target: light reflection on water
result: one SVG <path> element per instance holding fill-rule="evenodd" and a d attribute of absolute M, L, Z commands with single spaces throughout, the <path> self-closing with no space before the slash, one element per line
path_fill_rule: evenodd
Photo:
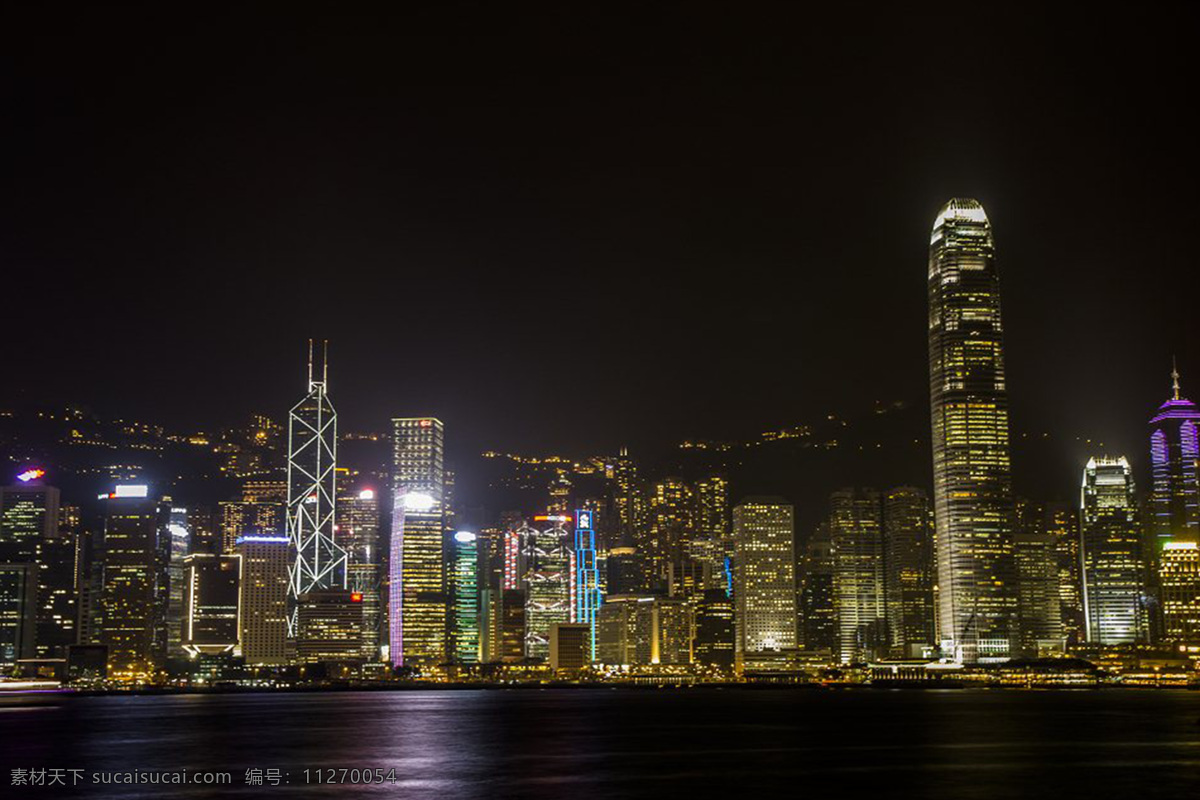
<path fill-rule="evenodd" d="M 143 797 L 351 797 L 520 798 L 755 797 L 769 790 L 795 796 L 879 796 L 959 798 L 1130 797 L 1149 792 L 1171 798 L 1200 790 L 1200 692 L 1137 690 L 1071 692 L 738 690 L 563 690 L 559 689 L 229 694 L 68 698 L 0 716 L 0 783 L 6 796 Z M 91 772 L 141 770 L 218 770 L 232 772 L 232 786 L 87 786 L 68 791 L 9 788 L 9 772 L 13 767 L 82 768 Z M 304 769 L 379 768 L 396 771 L 397 782 L 365 787 L 304 785 Z M 291 778 L 287 786 L 254 788 L 243 783 L 247 768 L 278 768 Z"/>

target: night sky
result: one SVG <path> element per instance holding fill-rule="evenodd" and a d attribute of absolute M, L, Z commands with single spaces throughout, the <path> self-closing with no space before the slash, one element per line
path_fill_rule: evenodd
<path fill-rule="evenodd" d="M 939 5 L 935 14 L 881 16 L 869 5 L 817 16 L 798 3 L 769 10 L 611 7 L 602 15 L 571 4 L 500 17 L 470 4 L 433 16 L 337 19 L 217 17 L 187 20 L 105 17 L 10 24 L 2 58 L 3 202 L 0 217 L 6 339 L 0 403 L 75 401 L 105 416 L 138 416 L 188 430 L 264 411 L 281 418 L 302 391 L 305 338 L 331 338 L 331 392 L 347 430 L 384 430 L 390 415 L 436 414 L 445 420 L 450 449 L 585 453 L 664 446 L 685 436 L 740 436 L 896 399 L 927 408 L 926 267 L 929 230 L 940 204 L 955 194 L 979 198 L 992 218 L 1000 260 L 1014 429 L 1094 436 L 1144 462 L 1146 418 L 1168 394 L 1171 354 L 1178 354 L 1185 390 L 1200 396 L 1197 299 L 1196 19 L 1129 5 L 1110 18 L 1083 4 L 1059 16 Z"/>

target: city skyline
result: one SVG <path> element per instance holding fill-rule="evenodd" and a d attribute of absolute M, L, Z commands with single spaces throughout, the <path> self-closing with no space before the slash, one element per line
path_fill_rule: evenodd
<path fill-rule="evenodd" d="M 251 651 L 263 658 L 246 666 L 384 664 L 408 676 L 496 665 L 550 665 L 551 672 L 614 668 L 609 657 L 680 668 L 726 648 L 698 632 L 724 629 L 737 676 L 786 673 L 817 662 L 848 667 L 898 656 L 966 667 L 1010 664 L 1022 657 L 1155 645 L 1200 650 L 1200 574 L 1197 570 L 1197 415 L 1172 364 L 1170 396 L 1144 425 L 1153 487 L 1141 496 L 1128 457 L 1099 453 L 1085 463 L 1076 524 L 1060 519 L 1048 497 L 1018 498 L 1012 485 L 1001 283 L 989 215 L 973 198 L 951 198 L 933 222 L 928 267 L 932 511 L 923 490 L 899 485 L 881 492 L 858 481 L 828 495 L 828 517 L 811 532 L 799 529 L 792 500 L 762 495 L 730 496 L 726 461 L 699 464 L 685 477 L 658 469 L 642 472 L 626 452 L 587 463 L 535 458 L 541 481 L 532 506 L 481 515 L 481 497 L 463 496 L 445 454 L 446 426 L 437 417 L 394 417 L 389 438 L 391 454 L 366 470 L 338 463 L 337 416 L 329 396 L 329 346 L 308 341 L 307 393 L 290 409 L 287 430 L 264 416 L 253 416 L 242 444 L 184 437 L 180 444 L 212 449 L 240 484 L 240 496 L 210 507 L 137 481 L 145 469 L 132 463 L 106 468 L 102 528 L 91 528 L 92 511 L 62 502 L 45 469 L 15 460 L 16 483 L 0 492 L 0 543 L 4 560 L 4 657 L 11 668 L 37 654 L 56 657 L 92 646 L 106 650 L 108 681 L 154 683 L 182 654 L 218 675 Z M 816 449 L 837 450 L 804 426 L 767 434 L 759 444 L 796 439 Z M 276 596 L 287 568 L 287 637 L 279 644 Z M 722 629 L 715 591 L 732 600 L 732 627 Z M 684 448 L 727 452 L 729 445 L 690 441 Z M 390 489 L 391 519 L 382 514 L 379 492 Z M 287 541 L 286 557 L 257 546 Z M 128 431 L 163 436 L 135 422 Z"/>
<path fill-rule="evenodd" d="M 1200 9 L 1192 6 L 729 4 L 443 4 L 306 7 L 14 8 L 0 53 L 0 320 L 0 713 L 0 784 L 50 797 L 358 796 L 379 789 L 397 797 L 629 798 L 813 796 L 991 798 L 1192 796 L 1200 779 L 1200 472 L 1199 169 L 1193 114 Z"/>

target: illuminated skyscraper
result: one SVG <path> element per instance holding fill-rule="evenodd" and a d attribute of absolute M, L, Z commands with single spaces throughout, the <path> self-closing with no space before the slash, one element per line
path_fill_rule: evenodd
<path fill-rule="evenodd" d="M 221 502 L 221 553 L 233 553 L 238 537 L 248 535 L 276 536 L 285 534 L 285 507 L 283 503 L 266 501 L 248 501 L 244 499 L 240 500 Z"/>
<path fill-rule="evenodd" d="M 239 646 L 241 630 L 239 612 L 240 598 L 241 557 L 237 555 L 194 554 L 186 557 L 184 563 L 186 580 L 182 644 L 184 649 L 193 656 L 204 654 L 212 655 L 229 653 Z"/>
<path fill-rule="evenodd" d="M 363 632 L 363 657 L 367 660 L 378 660 L 382 630 L 382 552 L 379 533 L 380 523 L 379 503 L 376 491 L 368 486 L 352 486 L 348 476 L 341 476 L 346 486 L 338 495 L 338 523 L 336 529 L 336 541 L 347 552 L 347 585 L 350 590 L 362 594 Z"/>
<path fill-rule="evenodd" d="M 875 659 L 887 645 L 882 525 L 879 493 L 873 490 L 844 489 L 833 494 L 830 501 L 830 526 L 834 567 L 834 596 L 838 631 L 838 659 L 844 664 Z"/>
<path fill-rule="evenodd" d="M 191 552 L 192 538 L 188 523 L 188 509 L 171 505 L 167 513 L 166 534 L 169 538 L 168 582 L 169 588 L 167 615 L 167 653 L 169 658 L 178 658 L 187 655 L 183 649 L 184 609 L 186 597 L 185 587 L 187 582 L 184 561 Z"/>
<path fill-rule="evenodd" d="M 696 512 L 695 521 L 695 534 L 692 539 L 691 554 L 701 566 L 702 576 L 700 589 L 718 589 L 727 587 L 727 563 L 732 555 L 732 541 L 729 534 L 729 513 L 728 482 L 724 477 L 715 475 L 697 481 L 695 485 Z"/>
<path fill-rule="evenodd" d="M 1148 622 L 1144 599 L 1145 576 L 1134 482 L 1128 461 L 1124 458 L 1102 458 L 1091 458 L 1084 469 L 1081 491 L 1081 545 L 1086 633 L 1087 641 L 1106 645 L 1135 643 L 1147 639 Z"/>
<path fill-rule="evenodd" d="M 1169 642 L 1191 645 L 1200 645 L 1200 545 L 1194 542 L 1177 541 L 1164 544 L 1159 563 L 1159 584 L 1162 595 L 1163 627 L 1164 639 Z"/>
<path fill-rule="evenodd" d="M 550 629 L 556 623 L 567 623 L 571 621 L 571 605 L 574 588 L 570 576 L 571 555 L 568 542 L 568 534 L 563 524 L 568 518 L 553 515 L 543 519 L 549 526 L 543 529 L 531 528 L 524 531 L 522 547 L 523 587 L 525 591 L 525 656 L 533 658 L 548 658 Z"/>
<path fill-rule="evenodd" d="M 606 562 L 604 595 L 621 594 L 637 594 L 649 591 L 650 582 L 646 562 L 636 547 L 630 546 L 612 547 L 608 552 Z"/>
<path fill-rule="evenodd" d="M 451 648 L 452 659 L 459 664 L 473 664 L 480 662 L 480 614 L 478 580 L 479 566 L 479 554 L 476 534 L 468 531 L 455 532 L 452 579 Z"/>
<path fill-rule="evenodd" d="M 287 643 L 288 537 L 248 535 L 240 538 L 234 547 L 241 559 L 242 575 L 240 588 L 241 628 L 240 638 L 242 655 L 247 665 L 281 665 L 287 663 Z"/>
<path fill-rule="evenodd" d="M 292 559 L 289 586 L 289 634 L 296 636 L 298 598 L 313 591 L 346 588 L 346 552 L 335 542 L 337 416 L 327 394 L 328 347 L 324 348 L 320 380 L 314 379 L 313 344 L 309 341 L 308 393 L 289 413 L 287 533 L 291 541 Z"/>
<path fill-rule="evenodd" d="M 983 208 L 976 200 L 955 198 L 942 207 L 933 225 L 928 269 L 930 378 L 934 489 L 936 519 L 940 644 L 944 655 L 966 663 L 1008 658 L 1014 641 L 1016 602 L 1008 407 L 1005 379 L 1000 293 L 992 230 Z"/>
<path fill-rule="evenodd" d="M 1152 488 L 1150 502 L 1152 516 L 1151 528 L 1155 542 L 1154 551 L 1145 555 L 1153 560 L 1167 541 L 1200 542 L 1200 438 L 1200 411 L 1195 404 L 1181 396 L 1178 371 L 1173 369 L 1173 396 L 1163 404 L 1151 421 Z"/>
<path fill-rule="evenodd" d="M 1065 642 L 1062 623 L 1062 599 L 1059 575 L 1058 538 L 1056 531 L 1047 527 L 1048 517 L 1044 507 L 1018 498 L 1016 502 L 1016 527 L 1014 539 L 1014 555 L 1018 576 L 1020 644 L 1022 651 L 1033 656 L 1047 649 L 1062 651 Z"/>
<path fill-rule="evenodd" d="M 606 473 L 611 476 L 612 483 L 613 503 L 616 512 L 617 534 L 614 543 L 618 546 L 644 546 L 645 504 L 637 466 L 625 448 L 621 448 L 619 456 L 611 460 L 606 468 Z"/>
<path fill-rule="evenodd" d="M 1043 528 L 1054 537 L 1062 635 L 1067 643 L 1073 645 L 1081 643 L 1085 638 L 1085 625 L 1082 594 L 1082 567 L 1080 557 L 1079 515 L 1070 503 L 1055 503 L 1045 504 Z"/>
<path fill-rule="evenodd" d="M 168 604 L 168 582 L 169 542 L 160 523 L 160 509 L 144 485 L 118 485 L 114 492 L 104 495 L 105 517 L 101 553 L 101 576 L 98 640 L 108 648 L 108 675 L 110 679 L 128 683 L 151 682 L 166 659 L 166 612 Z"/>
<path fill-rule="evenodd" d="M 517 662 L 524 658 L 525 646 L 525 592 L 520 589 L 503 589 L 498 594 L 495 605 L 490 614 L 494 619 L 494 639 L 495 645 L 490 661 Z"/>
<path fill-rule="evenodd" d="M 393 664 L 414 666 L 438 664 L 446 658 L 447 601 L 444 558 L 444 430 L 441 420 L 426 418 L 393 418 L 393 518 L 390 567 L 389 610 L 390 656 Z"/>
<path fill-rule="evenodd" d="M 554 515 L 566 516 L 570 511 L 570 498 L 572 490 L 572 483 L 568 477 L 564 468 L 555 468 L 555 476 L 550 482 L 548 486 L 549 501 L 547 507 L 549 514 Z"/>
<path fill-rule="evenodd" d="M 696 633 L 694 653 L 696 663 L 731 672 L 734 666 L 735 643 L 734 602 L 724 589 L 710 589 L 705 591 L 696 608 Z"/>
<path fill-rule="evenodd" d="M 28 655 L 43 657 L 63 656 L 67 646 L 76 643 L 78 634 L 77 545 L 74 529 L 60 529 L 61 506 L 59 490 L 42 482 L 45 472 L 37 468 L 21 471 L 16 485 L 0 489 L 0 563 L 29 565 L 28 576 L 36 587 L 35 627 L 29 629 L 34 637 L 34 651 Z M 23 597 L 19 590 L 14 598 Z M 15 581 L 15 570 L 9 576 Z"/>
<path fill-rule="evenodd" d="M 682 599 L 650 595 L 615 595 L 608 598 L 597 615 L 597 661 L 612 665 L 680 665 L 691 663 L 691 608 Z"/>
<path fill-rule="evenodd" d="M 912 487 L 897 487 L 886 492 L 883 499 L 885 584 L 887 617 L 891 645 L 895 653 L 902 657 L 919 657 L 925 647 L 932 647 L 935 643 L 933 603 L 933 539 L 929 504 L 925 491 Z"/>
<path fill-rule="evenodd" d="M 555 623 L 551 629 L 549 640 L 549 667 L 554 674 L 564 673 L 569 674 L 576 673 L 592 662 L 592 629 L 590 625 L 579 623 Z"/>
<path fill-rule="evenodd" d="M 37 572 L 38 592 L 37 625 L 35 649 L 38 657 L 64 657 L 68 647 L 78 643 L 78 574 L 79 554 L 75 535 L 69 531 L 56 537 L 39 542 L 37 549 Z"/>
<path fill-rule="evenodd" d="M 573 588 L 574 596 L 574 621 L 588 626 L 588 660 L 595 658 L 596 616 L 601 600 L 596 554 L 595 531 L 593 525 L 593 511 L 582 509 L 576 511 L 575 522 L 575 584 Z"/>
<path fill-rule="evenodd" d="M 303 663 L 334 662 L 344 664 L 353 664 L 362 661 L 362 594 L 343 589 L 329 589 L 310 592 L 300 598 L 298 613 L 298 634 L 296 642 L 297 659 Z"/>
<path fill-rule="evenodd" d="M 758 661 L 796 647 L 797 627 L 793 507 L 782 498 L 748 498 L 733 509 L 733 530 L 735 542 L 734 573 L 734 597 L 736 605 L 736 661 L 739 670 L 755 667 Z"/>
<path fill-rule="evenodd" d="M 30 477 L 12 486 L 0 488 L 0 561 L 33 561 L 38 543 L 44 540 L 57 538 L 59 531 L 60 492 L 57 488 L 40 484 L 38 479 Z M 21 475 L 31 475 L 37 471 L 27 471 Z"/>
<path fill-rule="evenodd" d="M 499 660 L 499 631 L 501 592 L 504 585 L 505 529 L 498 527 L 482 528 L 477 535 L 476 545 L 478 550 L 479 566 L 478 588 L 479 592 L 480 659 L 484 663 L 491 663 Z"/>
<path fill-rule="evenodd" d="M 805 546 L 801 562 L 800 593 L 800 629 L 799 644 L 807 651 L 831 655 L 837 650 L 838 634 L 834 595 L 834 561 L 829 522 L 825 521 L 817 526 Z"/>
<path fill-rule="evenodd" d="M 648 559 L 652 578 L 652 588 L 669 590 L 673 593 L 688 593 L 695 588 L 684 576 L 685 566 L 683 562 L 690 552 L 690 546 L 695 528 L 695 498 L 691 487 L 679 477 L 668 477 L 653 485 L 648 499 L 647 514 L 649 522 L 639 549 Z"/>
<path fill-rule="evenodd" d="M 9 673 L 19 659 L 34 657 L 37 593 L 37 567 L 34 563 L 0 562 L 0 668 Z"/>
<path fill-rule="evenodd" d="M 655 599 L 653 595 L 609 595 L 598 612 L 597 623 L 597 651 L 596 660 L 606 665 L 647 665 L 651 663 L 651 615 L 648 609 Z M 640 607 L 644 605 L 647 610 L 643 612 Z"/>

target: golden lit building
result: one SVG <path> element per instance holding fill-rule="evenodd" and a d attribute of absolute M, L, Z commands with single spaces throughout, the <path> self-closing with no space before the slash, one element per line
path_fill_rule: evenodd
<path fill-rule="evenodd" d="M 153 681 L 166 656 L 169 551 L 167 537 L 159 535 L 159 509 L 144 485 L 123 485 L 104 497 L 105 516 L 102 552 L 102 582 L 100 592 L 98 642 L 108 647 L 108 675 L 111 680 L 130 683 L 145 683 Z"/>
<path fill-rule="evenodd" d="M 734 581 L 736 640 L 736 665 L 739 670 L 770 655 L 797 648 L 797 597 L 795 579 L 795 553 L 793 507 L 780 497 L 748 498 L 733 509 L 733 528 L 735 544 Z"/>
<path fill-rule="evenodd" d="M 830 529 L 834 567 L 834 594 L 835 616 L 838 626 L 838 660 L 843 664 L 872 660 L 885 652 L 888 647 L 884 585 L 884 562 L 880 495 L 874 489 L 844 489 L 833 493 L 830 500 Z"/>
<path fill-rule="evenodd" d="M 691 544 L 691 554 L 701 567 L 701 580 L 698 590 L 727 589 L 726 559 L 732 557 L 732 541 L 729 534 L 730 521 L 729 516 L 728 480 L 722 476 L 714 475 L 697 481 L 695 485 L 695 532 Z"/>
<path fill-rule="evenodd" d="M 390 657 L 394 665 L 426 666 L 439 664 L 446 659 L 447 592 L 444 560 L 445 514 L 444 428 L 440 419 L 424 418 L 393 418 L 393 489 L 394 505 L 388 606 Z"/>
<path fill-rule="evenodd" d="M 928 323 L 935 513 L 936 517 L 940 647 L 943 655 L 964 663 L 1008 659 L 1016 639 L 1016 597 L 1008 408 L 999 281 L 992 230 L 984 208 L 974 199 L 954 198 L 939 211 L 933 226 L 928 267 L 929 318 Z"/>
<path fill-rule="evenodd" d="M 288 563 L 288 537 L 280 535 L 271 536 L 247 535 L 238 539 L 235 546 L 242 563 L 240 632 L 241 654 L 247 665 L 282 665 L 288 662 L 287 613 Z"/>
<path fill-rule="evenodd" d="M 1159 559 L 1159 583 L 1162 594 L 1162 603 L 1164 638 L 1171 643 L 1200 644 L 1200 547 L 1194 542 L 1168 542 L 1163 545 Z"/>
<path fill-rule="evenodd" d="M 606 598 L 598 613 L 597 626 L 596 661 L 609 665 L 647 666 L 652 665 L 686 665 L 692 662 L 692 631 L 693 623 L 691 606 L 680 599 L 649 595 L 617 595 Z"/>
<path fill-rule="evenodd" d="M 329 589 L 313 591 L 301 596 L 298 608 L 298 635 L 296 643 L 297 659 L 302 663 L 331 662 L 358 662 L 362 660 L 362 594 L 348 590 Z"/>
<path fill-rule="evenodd" d="M 695 525 L 695 498 L 691 487 L 679 477 L 668 477 L 652 485 L 647 504 L 648 523 L 638 550 L 648 559 L 654 588 L 670 588 L 673 573 L 682 571 L 684 554 L 689 552 Z"/>
<path fill-rule="evenodd" d="M 283 534 L 285 526 L 285 504 L 278 502 L 250 500 L 220 502 L 222 525 L 221 552 L 226 554 L 235 552 L 236 543 L 239 537 L 246 535 L 274 536 Z"/>

